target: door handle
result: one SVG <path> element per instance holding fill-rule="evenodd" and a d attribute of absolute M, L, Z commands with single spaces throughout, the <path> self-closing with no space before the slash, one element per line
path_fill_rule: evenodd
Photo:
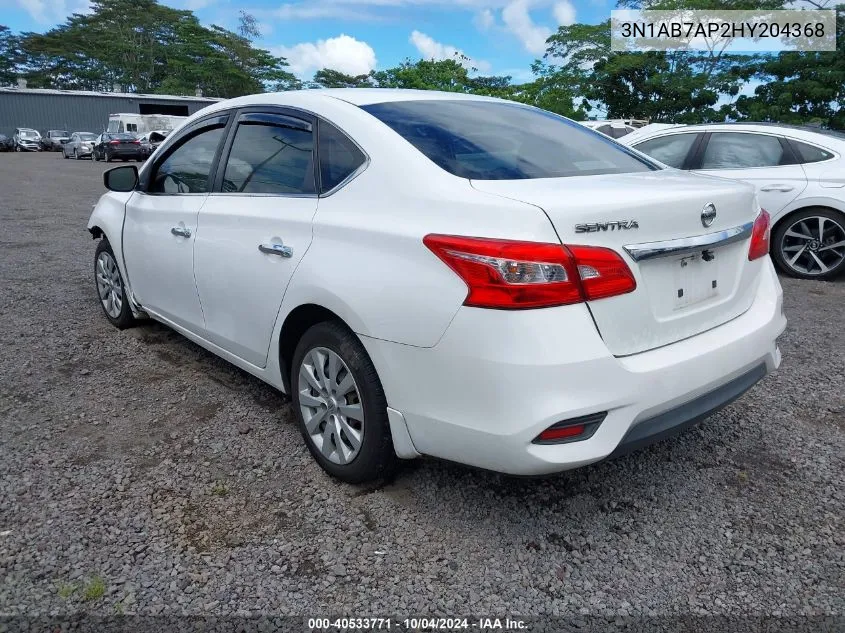
<path fill-rule="evenodd" d="M 793 186 L 782 184 L 774 184 L 761 187 L 761 191 L 766 192 L 770 192 L 774 191 L 781 192 L 788 192 L 793 190 L 794 188 Z"/>
<path fill-rule="evenodd" d="M 275 255 L 286 258 L 291 258 L 293 254 L 293 250 L 291 247 L 276 243 L 271 243 L 267 244 L 259 244 L 258 249 L 261 253 Z"/>
<path fill-rule="evenodd" d="M 191 236 L 191 230 L 183 226 L 176 226 L 171 228 L 171 232 L 173 235 L 188 238 Z"/>

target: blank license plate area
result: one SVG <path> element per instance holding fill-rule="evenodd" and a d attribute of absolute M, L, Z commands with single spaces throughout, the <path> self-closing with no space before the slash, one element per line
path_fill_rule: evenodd
<path fill-rule="evenodd" d="M 718 295 L 720 290 L 719 285 L 719 259 L 716 252 L 708 251 L 704 254 L 698 253 L 680 258 L 673 263 L 674 269 L 674 309 L 679 310 L 706 300 Z"/>

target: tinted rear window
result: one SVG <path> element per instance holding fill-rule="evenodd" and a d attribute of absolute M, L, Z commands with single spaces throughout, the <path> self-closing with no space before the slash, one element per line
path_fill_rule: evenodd
<path fill-rule="evenodd" d="M 365 110 L 389 126 L 444 170 L 463 178 L 485 180 L 529 179 L 639 172 L 658 168 L 638 158 L 621 146 L 578 124 L 544 111 L 515 104 L 469 100 L 465 101 L 427 100 L 383 103 L 363 106 Z"/>
<path fill-rule="evenodd" d="M 120 140 L 133 140 L 137 137 L 133 134 L 127 133 L 118 133 L 109 135 L 111 139 Z"/>

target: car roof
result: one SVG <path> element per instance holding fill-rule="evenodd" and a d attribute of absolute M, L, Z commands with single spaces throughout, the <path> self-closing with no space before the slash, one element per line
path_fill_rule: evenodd
<path fill-rule="evenodd" d="M 358 106 L 362 106 L 380 103 L 404 101 L 437 100 L 457 100 L 506 102 L 500 99 L 469 94 L 424 90 L 368 88 L 348 88 L 344 89 L 314 89 L 254 94 L 219 102 L 208 107 L 200 112 L 209 113 L 222 109 L 259 105 L 275 105 L 316 109 L 330 101 L 342 101 Z"/>
<path fill-rule="evenodd" d="M 834 141 L 838 144 L 845 141 L 845 133 L 807 125 L 797 125 L 768 122 L 722 122 L 718 123 L 692 124 L 655 124 L 638 129 L 626 137 L 626 143 L 682 131 L 696 132 L 705 131 L 713 131 L 717 129 L 745 132 L 763 132 L 768 133 L 779 132 L 788 137 L 799 140 L 805 140 L 816 144 Z"/>

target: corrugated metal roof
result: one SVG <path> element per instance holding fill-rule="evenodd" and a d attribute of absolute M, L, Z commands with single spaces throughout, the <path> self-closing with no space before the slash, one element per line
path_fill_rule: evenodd
<path fill-rule="evenodd" d="M 84 96 L 92 97 L 165 100 L 180 101 L 215 102 L 222 101 L 225 99 L 210 97 L 185 96 L 135 93 L 126 93 L 68 90 L 24 88 L 10 87 L 0 87 L 0 92 L 20 94 L 47 95 Z"/>

